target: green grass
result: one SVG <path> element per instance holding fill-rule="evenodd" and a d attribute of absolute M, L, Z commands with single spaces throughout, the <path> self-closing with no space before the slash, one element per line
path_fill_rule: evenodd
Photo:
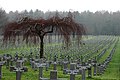
<path fill-rule="evenodd" d="M 110 49 L 108 49 L 105 53 L 100 59 L 99 61 L 100 63 L 104 61 L 109 55 L 115 44 L 111 44 L 113 45 L 110 45 Z"/>
<path fill-rule="evenodd" d="M 91 78 L 87 78 L 87 70 L 86 73 L 86 80 L 120 80 L 120 40 L 117 45 L 117 47 L 112 59 L 103 75 L 98 76 L 94 76 Z M 20 80 L 38 80 L 38 71 L 34 71 L 28 64 L 27 62 L 26 66 L 28 67 L 28 72 L 24 72 L 22 75 L 22 79 Z M 15 72 L 11 72 L 7 69 L 6 68 L 4 65 L 2 68 L 2 80 L 15 80 L 16 76 L 15 78 L 16 74 L 15 76 L 16 73 Z M 57 66 L 58 74 L 58 78 L 61 78 L 58 80 L 70 80 L 69 77 L 70 79 L 70 75 L 66 74 L 68 75 L 63 74 L 63 72 L 61 70 L 60 66 Z M 47 70 L 46 72 L 44 68 L 44 74 L 42 75 L 46 78 L 49 78 L 50 76 L 50 70 L 52 70 L 53 66 L 51 66 L 48 71 Z M 0 53 L 6 53 L 10 52 L 13 53 L 19 50 L 15 49 L 9 49 L 7 50 L 0 50 Z M 110 52 L 114 45 L 113 43 L 108 51 L 107 49 L 107 51 L 103 57 L 102 58 L 101 62 L 108 56 Z M 81 75 L 76 75 L 76 76 L 75 80 L 81 80 Z M 58 44 L 55 44 L 57 43 L 53 44 L 53 46 Z M 29 48 L 26 48 L 26 50 L 29 50 Z M 92 37 L 88 38 L 91 39 L 91 38 Z"/>
<path fill-rule="evenodd" d="M 107 68 L 107 69 L 103 75 L 102 74 L 101 79 L 106 80 L 106 79 L 111 80 L 120 80 L 120 40 L 117 45 L 117 47 L 112 59 L 108 67 Z"/>

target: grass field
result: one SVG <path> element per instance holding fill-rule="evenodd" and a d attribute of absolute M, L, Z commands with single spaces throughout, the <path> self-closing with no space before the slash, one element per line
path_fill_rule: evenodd
<path fill-rule="evenodd" d="M 101 80 L 120 80 L 120 40 L 117 45 L 116 50 L 110 63 L 107 69 L 103 75 L 99 77 Z"/>
<path fill-rule="evenodd" d="M 86 80 L 120 80 L 120 40 L 119 41 L 116 48 L 115 52 L 112 59 L 103 75 L 97 76 L 94 77 L 94 76 L 91 78 L 87 78 L 87 75 L 86 76 Z M 28 72 L 26 72 L 22 74 L 22 79 L 20 80 L 38 80 L 38 71 L 34 71 L 30 66 L 28 62 L 25 63 L 25 64 L 28 68 Z M 2 80 L 15 80 L 16 75 L 15 75 L 16 73 L 14 72 L 10 72 L 7 68 L 6 70 L 6 66 L 3 66 L 2 69 Z M 70 76 L 69 78 L 69 75 L 64 75 L 60 68 L 60 66 L 57 66 L 58 74 L 58 78 L 62 78 L 59 80 L 69 80 Z M 48 71 L 45 71 L 44 69 L 44 75 L 43 73 L 44 77 L 45 77 L 49 78 L 50 74 L 50 70 L 52 70 L 52 66 L 51 66 Z M 10 52 L 13 53 L 17 51 L 18 50 L 14 49 L 13 52 L 10 48 L 9 50 L 0 50 L 0 53 L 3 53 L 1 54 Z M 102 57 L 102 61 L 103 60 L 107 57 L 111 50 L 114 44 L 113 44 L 110 49 L 106 52 L 105 56 Z M 81 80 L 81 75 L 76 75 L 76 79 L 74 80 Z M 88 39 L 92 39 L 90 38 L 92 37 L 88 38 Z M 120 37 L 118 38 L 120 39 Z M 85 73 L 87 74 L 87 72 Z"/>

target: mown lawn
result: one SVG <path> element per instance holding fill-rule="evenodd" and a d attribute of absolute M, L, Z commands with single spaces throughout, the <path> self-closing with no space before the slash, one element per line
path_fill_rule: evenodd
<path fill-rule="evenodd" d="M 120 80 L 120 39 L 119 42 L 118 42 L 116 50 L 110 63 L 108 67 L 107 68 L 107 69 L 103 75 L 99 77 L 101 78 L 99 79 L 106 80 Z"/>
<path fill-rule="evenodd" d="M 120 39 L 119 41 L 116 48 L 115 52 L 112 59 L 107 68 L 104 74 L 100 76 L 96 76 L 91 78 L 87 78 L 87 74 L 86 76 L 86 80 L 120 80 Z M 28 68 L 28 72 L 23 73 L 22 78 L 21 80 L 38 80 L 38 71 L 34 71 L 29 65 L 27 62 L 26 65 Z M 16 80 L 15 73 L 16 72 L 11 72 L 7 69 L 6 68 L 4 65 L 2 68 L 2 80 Z M 62 72 L 60 66 L 57 66 L 58 74 L 58 78 L 62 78 L 59 80 L 69 80 L 69 75 L 66 75 L 62 74 Z M 43 70 L 45 71 L 44 72 L 43 76 L 49 78 L 50 74 L 50 69 L 51 71 L 53 67 L 51 66 L 48 71 Z M 74 80 L 81 80 L 81 75 L 76 75 L 76 79 Z M 15 49 L 14 53 L 16 51 Z M 112 49 L 111 47 L 110 49 Z M 5 52 L 7 52 L 6 50 Z M 108 52 L 110 52 L 109 50 Z"/>

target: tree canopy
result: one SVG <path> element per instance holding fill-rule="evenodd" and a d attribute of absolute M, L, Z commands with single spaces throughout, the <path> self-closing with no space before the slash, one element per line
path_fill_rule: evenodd
<path fill-rule="evenodd" d="M 62 36 L 63 36 L 64 39 L 66 44 L 67 44 L 67 46 L 70 41 L 70 36 L 74 34 L 75 35 L 77 36 L 78 42 L 84 33 L 85 35 L 85 29 L 82 24 L 79 24 L 74 21 L 72 16 L 71 12 L 69 12 L 67 17 L 62 17 L 62 19 L 56 11 L 55 17 L 54 15 L 53 17 L 46 19 L 41 18 L 39 19 L 34 19 L 27 17 L 23 17 L 20 21 L 16 22 L 11 22 L 8 24 L 6 26 L 4 30 L 4 43 L 7 43 L 7 41 L 12 40 L 16 41 L 16 36 L 20 36 L 19 35 L 23 36 L 23 40 L 26 40 L 27 43 L 29 39 L 27 38 L 31 38 L 34 37 L 34 39 L 33 43 L 36 43 L 37 37 L 39 37 L 41 41 L 41 45 L 43 49 L 43 40 L 44 36 L 48 34 L 49 33 L 58 34 Z M 42 48 L 41 52 L 43 50 Z"/>
<path fill-rule="evenodd" d="M 10 37 L 12 38 L 16 38 L 16 36 L 21 35 L 23 35 L 23 39 L 28 39 L 28 37 L 33 36 L 41 36 L 39 35 L 43 33 L 40 33 L 40 31 L 44 32 L 52 28 L 54 28 L 54 32 L 52 33 L 56 34 L 60 34 L 65 37 L 66 42 L 69 42 L 70 36 L 71 35 L 74 33 L 80 37 L 85 33 L 85 30 L 82 24 L 79 24 L 74 21 L 71 17 L 67 17 L 61 18 L 58 16 L 56 15 L 48 19 L 42 19 L 44 18 L 38 19 L 34 19 L 27 17 L 23 17 L 22 20 L 21 20 L 18 22 L 11 22 L 8 24 L 6 26 L 4 30 L 4 40 L 6 41 L 10 39 Z M 44 33 L 43 35 L 45 35 Z"/>

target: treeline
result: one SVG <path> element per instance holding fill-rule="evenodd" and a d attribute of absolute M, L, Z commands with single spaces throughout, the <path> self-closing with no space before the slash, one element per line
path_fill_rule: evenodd
<path fill-rule="evenodd" d="M 79 23 L 83 24 L 86 28 L 87 30 L 87 34 L 98 35 L 120 35 L 120 13 L 119 11 L 117 12 L 100 11 L 98 11 L 94 13 L 89 11 L 85 11 L 80 13 L 77 11 L 73 11 L 75 12 L 72 12 L 74 20 Z M 19 21 L 21 17 L 27 16 L 31 18 L 38 19 L 38 18 L 42 18 L 46 19 L 51 17 L 55 15 L 56 11 L 48 11 L 44 13 L 43 11 L 36 9 L 36 11 L 31 10 L 29 11 L 25 10 L 21 12 L 16 11 L 14 12 L 10 11 L 9 13 L 6 13 L 5 10 L 4 11 L 1 7 L 0 12 L 0 25 L 1 31 L 3 27 L 4 29 L 4 25 L 8 23 L 8 22 Z M 59 16 L 62 17 L 63 17 L 67 16 L 68 12 L 59 12 Z"/>

